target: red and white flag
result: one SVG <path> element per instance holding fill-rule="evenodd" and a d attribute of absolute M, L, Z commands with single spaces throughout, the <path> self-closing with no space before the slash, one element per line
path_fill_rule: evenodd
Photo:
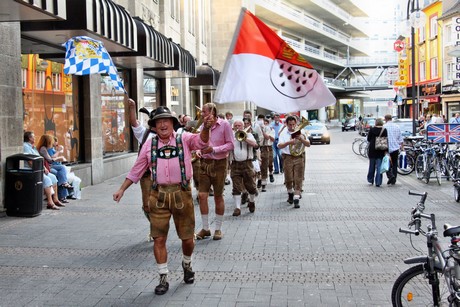
<path fill-rule="evenodd" d="M 311 110 L 335 104 L 336 99 L 324 83 L 321 77 L 306 60 L 293 49 L 270 28 L 245 8 L 243 8 L 231 48 L 218 84 L 214 100 L 217 103 L 223 103 L 243 101 L 251 101 L 263 108 L 282 113 L 304 110 Z"/>

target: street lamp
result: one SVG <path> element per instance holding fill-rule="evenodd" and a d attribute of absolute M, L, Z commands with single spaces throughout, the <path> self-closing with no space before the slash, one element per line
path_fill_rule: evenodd
<path fill-rule="evenodd" d="M 418 102 L 416 96 L 416 71 L 415 67 L 416 63 L 415 58 L 415 28 L 420 28 L 424 26 L 426 20 L 426 16 L 424 12 L 420 10 L 419 0 L 408 0 L 407 7 L 407 22 L 411 29 L 411 62 L 412 96 L 413 114 L 412 118 L 413 128 L 413 136 L 415 136 L 417 128 L 416 122 L 416 118 L 418 114 Z"/>

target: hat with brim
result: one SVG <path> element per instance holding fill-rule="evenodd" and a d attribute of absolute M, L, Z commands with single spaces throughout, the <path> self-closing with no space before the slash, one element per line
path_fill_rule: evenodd
<path fill-rule="evenodd" d="M 166 107 L 161 106 L 157 108 L 151 116 L 151 118 L 148 122 L 148 125 L 152 127 L 155 127 L 156 121 L 157 119 L 170 118 L 173 120 L 173 125 L 175 126 L 179 124 L 179 123 L 178 119 L 171 113 L 171 111 Z"/>

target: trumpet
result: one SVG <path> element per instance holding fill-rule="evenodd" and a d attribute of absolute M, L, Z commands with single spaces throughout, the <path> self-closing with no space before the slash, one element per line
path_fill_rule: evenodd
<path fill-rule="evenodd" d="M 198 133 L 199 129 L 203 122 L 202 110 L 197 106 L 195 106 L 196 110 L 196 116 L 197 122 L 195 126 L 191 129 L 191 133 Z"/>
<path fill-rule="evenodd" d="M 248 131 L 252 127 L 249 127 L 243 130 L 237 130 L 235 133 L 235 139 L 240 142 L 244 142 L 246 140 Z"/>

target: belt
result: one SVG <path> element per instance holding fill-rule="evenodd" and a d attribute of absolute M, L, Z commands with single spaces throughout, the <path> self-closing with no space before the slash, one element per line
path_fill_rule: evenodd
<path fill-rule="evenodd" d="M 157 185 L 157 190 L 161 190 L 166 192 L 171 191 L 175 191 L 182 188 L 182 185 L 179 183 L 175 184 L 167 184 Z M 191 184 L 190 183 L 190 180 L 187 180 L 187 185 Z"/>
<path fill-rule="evenodd" d="M 227 160 L 227 158 L 221 159 L 211 159 L 201 158 L 200 161 L 203 162 L 207 163 L 211 163 L 215 161 L 218 161 Z"/>
<path fill-rule="evenodd" d="M 246 159 L 248 160 L 236 161 L 238 160 L 234 160 L 231 162 L 236 162 L 241 163 L 251 161 L 252 163 L 252 159 Z"/>

